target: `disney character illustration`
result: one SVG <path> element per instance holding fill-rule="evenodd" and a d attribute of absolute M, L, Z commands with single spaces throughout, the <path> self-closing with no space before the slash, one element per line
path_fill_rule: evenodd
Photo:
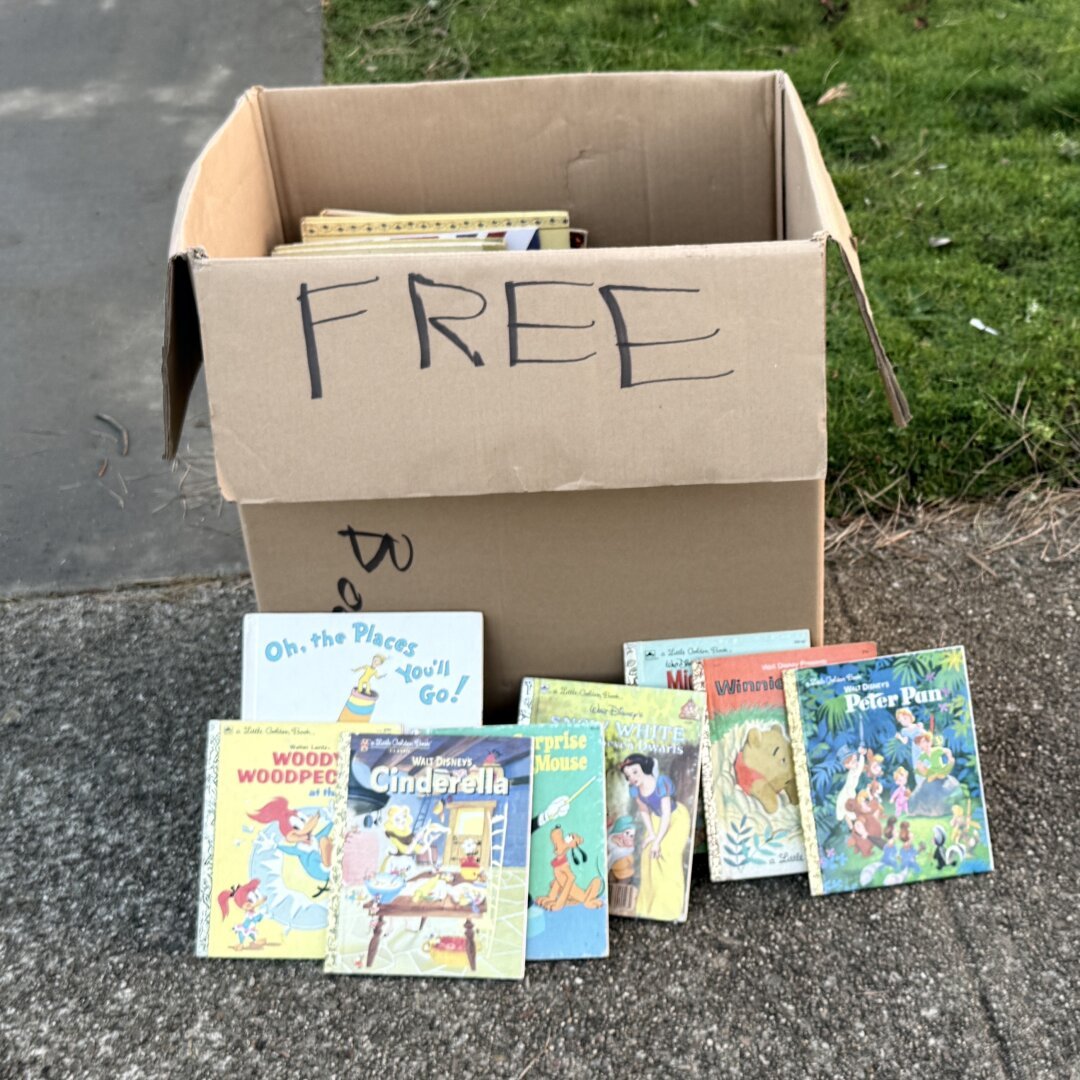
<path fill-rule="evenodd" d="M 332 822 L 327 812 L 319 809 L 293 810 L 284 797 L 278 796 L 254 813 L 248 815 L 251 819 L 264 824 L 276 823 L 281 839 L 276 846 L 280 853 L 295 857 L 303 870 L 319 887 L 313 896 L 318 897 L 327 890 L 330 875 Z"/>
<path fill-rule="evenodd" d="M 905 815 L 908 811 L 908 803 L 911 793 L 906 784 L 909 775 L 907 769 L 901 766 L 894 771 L 893 776 L 895 786 L 889 800 L 893 805 L 897 815 Z"/>
<path fill-rule="evenodd" d="M 629 883 L 634 875 L 634 855 L 637 829 L 632 817 L 628 815 L 621 815 L 613 821 L 608 831 L 607 850 L 607 862 L 608 872 L 613 881 L 620 883 Z"/>
<path fill-rule="evenodd" d="M 978 842 L 979 833 L 983 826 L 972 817 L 972 801 L 968 798 L 966 811 L 958 804 L 954 804 L 951 810 L 950 833 L 950 841 L 966 851 L 972 850 Z"/>
<path fill-rule="evenodd" d="M 674 921 L 682 915 L 686 892 L 686 882 L 683 867 L 683 854 L 690 839 L 693 824 L 685 803 L 678 800 L 675 785 L 671 778 L 658 772 L 655 758 L 641 753 L 632 753 L 621 763 L 620 768 L 629 786 L 630 795 L 637 805 L 645 833 L 639 866 L 641 880 L 636 903 L 636 916 Z"/>
<path fill-rule="evenodd" d="M 958 866 L 963 861 L 965 854 L 963 847 L 955 843 L 947 846 L 948 836 L 944 827 L 936 824 L 933 831 L 934 850 L 933 855 L 935 865 L 939 871 L 951 866 Z"/>
<path fill-rule="evenodd" d="M 264 913 L 258 910 L 265 902 L 265 898 L 258 892 L 260 881 L 256 877 L 245 884 L 221 891 L 217 897 L 223 920 L 228 917 L 231 902 L 244 913 L 243 918 L 232 927 L 237 937 L 236 949 L 259 948 L 263 943 L 259 941 L 257 927 L 264 917 Z"/>
<path fill-rule="evenodd" d="M 426 856 L 429 864 L 436 865 L 437 855 L 432 847 L 437 833 L 447 832 L 446 827 L 434 822 L 427 823 L 419 832 L 415 834 L 412 811 L 406 804 L 390 804 L 385 810 L 384 832 L 390 846 L 380 868 L 380 872 L 394 874 L 407 879 L 418 873 L 417 856 Z"/>
<path fill-rule="evenodd" d="M 585 889 L 578 885 L 572 868 L 568 863 L 572 859 L 575 866 L 587 863 L 587 854 L 581 849 L 582 837 L 572 833 L 564 836 L 560 826 L 554 826 L 550 834 L 555 854 L 551 862 L 553 873 L 551 886 L 547 895 L 537 898 L 537 905 L 549 911 L 559 911 L 566 907 L 579 904 L 591 909 L 603 907 L 603 902 L 599 897 L 603 882 L 599 875 L 593 878 Z"/>
<path fill-rule="evenodd" d="M 847 773 L 840 791 L 837 795 L 835 816 L 837 821 L 846 824 L 850 830 L 854 823 L 854 815 L 848 806 L 855 798 L 865 765 L 861 751 L 853 751 L 846 754 L 842 760 L 842 767 Z"/>
<path fill-rule="evenodd" d="M 752 727 L 747 734 L 744 744 L 736 755 L 733 764 L 736 784 L 746 794 L 755 798 L 769 814 L 775 813 L 780 804 L 778 795 L 785 794 L 790 804 L 798 804 L 798 795 L 792 763 L 790 742 L 780 725 L 772 725 L 764 729 Z"/>

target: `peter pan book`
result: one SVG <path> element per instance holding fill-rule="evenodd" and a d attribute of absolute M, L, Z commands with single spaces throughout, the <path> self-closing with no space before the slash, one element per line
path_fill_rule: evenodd
<path fill-rule="evenodd" d="M 606 784 L 603 727 L 598 723 L 575 723 L 534 727 L 487 726 L 484 730 L 489 733 L 512 734 L 531 741 L 534 750 L 528 921 L 526 961 L 598 958 L 608 956 L 608 911 L 606 871 Z"/>
<path fill-rule="evenodd" d="M 663 640 L 630 642 L 624 645 L 624 672 L 626 684 L 660 688 L 691 689 L 692 661 L 711 657 L 747 654 L 808 647 L 810 643 L 809 630 L 801 629 Z"/>
<path fill-rule="evenodd" d="M 993 864 L 964 648 L 947 647 L 785 672 L 783 677 L 812 894 L 819 895 L 988 872 Z"/>
<path fill-rule="evenodd" d="M 197 924 L 196 953 L 201 956 L 246 959 L 313 959 L 325 956 L 333 792 L 336 779 L 338 726 L 214 721 L 209 723 Z"/>
<path fill-rule="evenodd" d="M 473 726 L 482 723 L 483 679 L 483 616 L 477 612 L 419 612 L 415 613 L 249 614 L 244 619 L 242 718 L 256 720 L 399 724 L 410 730 L 425 730 L 438 726 Z"/>
<path fill-rule="evenodd" d="M 702 764 L 702 796 L 707 824 L 710 877 L 714 882 L 806 872 L 799 804 L 786 719 L 782 672 L 789 669 L 876 656 L 876 645 L 866 642 L 743 656 L 720 657 L 693 662 L 693 688 L 706 691 L 708 713 L 706 747 Z"/>
<path fill-rule="evenodd" d="M 686 919 L 700 775 L 700 744 L 705 707 L 704 693 L 538 678 L 523 679 L 518 722 L 549 725 L 564 725 L 599 721 L 604 725 L 607 780 L 607 870 L 610 914 L 678 922 Z"/>
<path fill-rule="evenodd" d="M 532 744 L 511 735 L 425 733 L 412 735 L 379 735 L 350 730 L 340 735 L 326 971 L 339 974 L 521 979 L 524 972 L 530 847 Z"/>

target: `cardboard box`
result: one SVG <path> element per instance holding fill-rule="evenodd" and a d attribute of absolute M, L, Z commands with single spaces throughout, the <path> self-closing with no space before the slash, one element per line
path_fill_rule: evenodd
<path fill-rule="evenodd" d="M 250 90 L 200 155 L 181 194 L 171 245 L 164 354 L 166 455 L 174 455 L 192 382 L 205 363 L 219 483 L 239 508 L 259 605 L 264 611 L 479 609 L 486 615 L 487 705 L 510 706 L 524 674 L 619 680 L 623 641 L 807 626 L 822 641 L 824 480 L 826 471 L 825 264 L 828 238 L 836 240 L 858 297 L 898 423 L 907 409 L 869 317 L 850 231 L 796 92 L 782 73 L 659 73 L 563 76 L 428 84 Z M 270 259 L 272 245 L 298 238 L 299 218 L 327 206 L 398 212 L 564 209 L 591 236 L 588 250 Z"/>

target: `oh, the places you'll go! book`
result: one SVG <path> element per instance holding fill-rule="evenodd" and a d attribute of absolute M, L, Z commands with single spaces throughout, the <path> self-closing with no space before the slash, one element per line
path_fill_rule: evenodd
<path fill-rule="evenodd" d="M 604 724 L 607 779 L 607 867 L 610 913 L 614 915 L 670 921 L 686 920 L 695 822 L 700 778 L 700 743 L 705 710 L 705 694 L 692 691 L 655 689 L 530 677 L 523 681 L 519 717 L 522 723 L 562 725 L 598 721 Z"/>
<path fill-rule="evenodd" d="M 196 946 L 197 955 L 246 959 L 322 958 L 325 954 L 331 856 L 332 806 L 337 767 L 338 727 L 330 725 L 268 724 L 213 720 L 209 725 Z"/>
<path fill-rule="evenodd" d="M 692 665 L 694 661 L 712 657 L 738 655 L 807 647 L 811 644 L 809 630 L 796 629 L 717 636 L 631 642 L 624 644 L 624 674 L 626 684 L 658 688 L 691 689 Z"/>
<path fill-rule="evenodd" d="M 806 866 L 792 754 L 786 719 L 782 672 L 789 669 L 876 656 L 876 645 L 866 642 L 751 655 L 714 658 L 694 662 L 693 674 L 694 688 L 707 692 L 708 720 L 702 767 L 702 795 L 707 823 L 710 876 L 715 881 L 805 873 Z"/>
<path fill-rule="evenodd" d="M 335 821 L 331 911 L 325 968 L 328 972 L 355 975 L 398 975 L 519 979 L 524 972 L 530 842 L 532 742 L 511 735 L 457 734 L 372 735 L 352 730 L 341 734 Z"/>
<path fill-rule="evenodd" d="M 785 672 L 783 677 L 811 889 L 814 896 L 986 872 L 993 863 L 964 648 L 947 647 Z"/>
<path fill-rule="evenodd" d="M 483 693 L 483 616 L 475 612 L 417 612 L 413 613 L 249 614 L 244 618 L 242 718 L 254 720 L 400 724 L 409 730 L 481 724 Z"/>

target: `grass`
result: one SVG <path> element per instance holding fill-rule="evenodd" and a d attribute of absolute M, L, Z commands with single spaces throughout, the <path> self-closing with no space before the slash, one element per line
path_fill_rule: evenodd
<path fill-rule="evenodd" d="M 784 68 L 799 86 L 860 247 L 863 267 L 879 327 L 913 409 L 914 421 L 904 432 L 893 428 L 867 343 L 839 267 L 830 268 L 829 346 L 831 514 L 1000 495 L 1037 482 L 1053 486 L 1080 486 L 1080 41 L 1080 6 L 1073 0 L 953 0 L 529 0 L 440 0 L 418 5 L 394 0 L 326 0 L 326 77 L 329 82 L 399 81 L 591 70 Z M 845 83 L 847 95 L 818 105 L 825 90 Z M 999 331 L 994 335 L 971 327 L 972 317 Z M 931 247 L 930 237 L 949 237 L 947 246 Z"/>

